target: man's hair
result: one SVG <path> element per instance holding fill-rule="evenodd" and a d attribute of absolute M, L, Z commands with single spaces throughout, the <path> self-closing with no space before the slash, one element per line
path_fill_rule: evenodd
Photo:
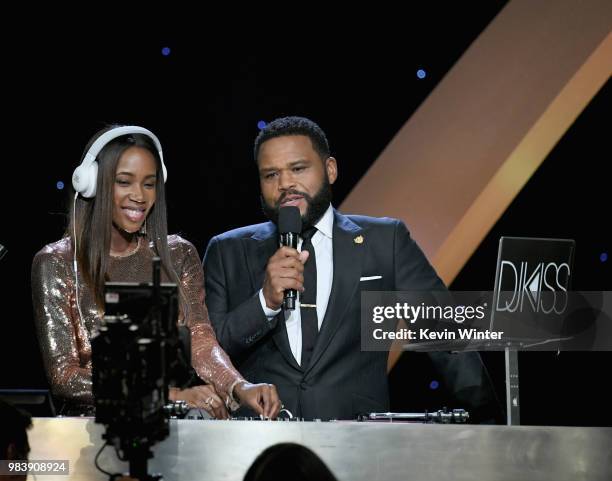
<path fill-rule="evenodd" d="M 291 116 L 276 119 L 265 126 L 260 132 L 256 138 L 254 144 L 254 161 L 258 162 L 258 155 L 262 144 L 268 140 L 277 137 L 299 135 L 306 136 L 310 139 L 314 149 L 324 161 L 330 156 L 330 150 L 327 138 L 322 129 L 313 121 L 303 117 Z"/>
<path fill-rule="evenodd" d="M 0 459 L 7 459 L 9 445 L 13 445 L 19 455 L 27 455 L 29 450 L 28 440 L 26 431 L 32 425 L 31 416 L 27 413 L 15 407 L 0 399 Z"/>

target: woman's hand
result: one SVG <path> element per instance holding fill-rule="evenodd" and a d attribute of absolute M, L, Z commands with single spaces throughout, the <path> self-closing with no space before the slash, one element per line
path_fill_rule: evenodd
<path fill-rule="evenodd" d="M 259 414 L 269 418 L 276 418 L 281 408 L 281 403 L 275 385 L 263 383 L 259 384 L 252 384 L 245 381 L 236 385 L 234 389 L 234 397 L 239 400 L 241 404 L 248 406 Z"/>
<path fill-rule="evenodd" d="M 223 401 L 217 393 L 212 385 L 201 385 L 181 390 L 176 388 L 170 388 L 169 395 L 170 400 L 175 401 L 185 401 L 190 406 L 196 408 L 201 408 L 205 410 L 213 417 L 217 419 L 229 419 L 229 414 Z"/>

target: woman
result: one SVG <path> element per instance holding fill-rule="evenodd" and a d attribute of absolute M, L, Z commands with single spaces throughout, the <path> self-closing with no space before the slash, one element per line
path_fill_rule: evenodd
<path fill-rule="evenodd" d="M 216 340 L 204 303 L 203 274 L 198 253 L 192 244 L 176 235 L 168 236 L 164 182 L 167 175 L 159 140 L 151 132 L 138 126 L 107 127 L 95 135 L 87 145 L 82 162 L 73 175 L 73 185 L 76 191 L 68 230 L 64 238 L 43 248 L 34 258 L 32 270 L 32 284 L 35 319 L 45 367 L 54 395 L 67 403 L 68 413 L 90 412 L 93 405 L 91 370 L 91 339 L 103 316 L 104 303 L 103 296 L 105 282 L 149 282 L 152 277 L 152 257 L 159 256 L 162 264 L 162 281 L 176 283 L 179 287 L 180 311 L 178 322 L 189 326 L 192 338 L 192 364 L 199 376 L 209 384 L 182 390 L 171 388 L 169 394 L 170 400 L 183 400 L 221 419 L 228 416 L 226 407 L 236 408 L 239 402 L 268 417 L 275 417 L 281 407 L 274 385 L 250 384 L 242 378 Z"/>

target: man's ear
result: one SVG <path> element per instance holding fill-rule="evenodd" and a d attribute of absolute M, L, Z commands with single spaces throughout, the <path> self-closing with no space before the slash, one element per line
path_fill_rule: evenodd
<path fill-rule="evenodd" d="M 336 181 L 338 173 L 337 168 L 337 163 L 335 158 L 330 156 L 325 161 L 325 166 L 330 184 L 332 184 Z"/>

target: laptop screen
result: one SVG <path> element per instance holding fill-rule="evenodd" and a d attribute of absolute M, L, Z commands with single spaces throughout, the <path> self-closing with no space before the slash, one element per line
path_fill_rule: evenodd
<path fill-rule="evenodd" d="M 498 252 L 490 330 L 499 329 L 502 317 L 506 327 L 509 321 L 514 327 L 513 331 L 521 337 L 545 337 L 548 332 L 558 332 L 557 325 L 562 319 L 568 304 L 568 294 L 571 284 L 575 246 L 575 240 L 514 237 L 501 237 Z"/>

